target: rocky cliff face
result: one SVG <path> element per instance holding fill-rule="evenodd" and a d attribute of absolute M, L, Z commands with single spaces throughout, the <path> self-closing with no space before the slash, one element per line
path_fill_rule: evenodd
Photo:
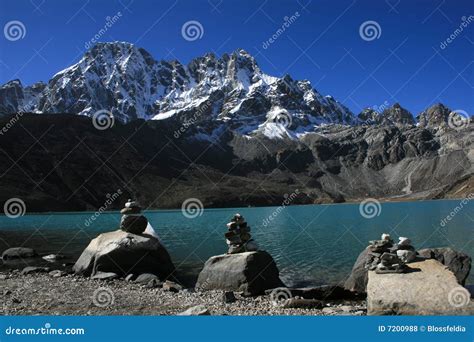
<path fill-rule="evenodd" d="M 195 138 L 195 129 L 191 128 L 178 138 L 172 135 L 181 126 L 171 121 L 136 120 L 126 124 L 117 123 L 109 129 L 102 131 L 95 129 L 90 118 L 73 115 L 25 115 L 21 119 L 21 125 L 16 124 L 0 136 L 0 145 L 4 160 L 0 165 L 0 202 L 16 196 L 23 199 L 29 211 L 58 210 L 94 210 L 103 205 L 109 195 L 121 190 L 123 198 L 115 200 L 109 207 L 118 209 L 127 198 L 137 198 L 145 207 L 178 208 L 186 198 L 199 198 L 206 207 L 261 205 L 280 205 L 293 193 L 291 204 L 357 201 L 370 197 L 387 200 L 461 197 L 472 192 L 473 170 L 472 125 L 462 131 L 451 130 L 440 135 L 434 130 L 412 126 L 405 128 L 378 125 L 367 127 L 330 126 L 297 140 L 287 137 L 272 139 L 260 133 L 251 139 L 234 132 L 223 132 L 216 144 Z M 5 118 L 0 121 L 1 126 L 7 125 L 9 119 Z"/>
<path fill-rule="evenodd" d="M 0 166 L 0 194 L 5 199 L 22 195 L 35 210 L 58 210 L 91 209 L 101 205 L 104 194 L 122 188 L 125 197 L 131 196 L 152 207 L 179 207 L 187 197 L 199 197 L 206 206 L 228 206 L 281 204 L 285 194 L 300 189 L 295 203 L 339 202 L 374 197 L 388 199 L 458 197 L 472 190 L 473 154 L 472 144 L 473 126 L 468 120 L 460 127 L 450 126 L 451 110 L 439 103 L 420 113 L 416 118 L 398 103 L 379 113 L 369 108 L 356 116 L 330 96 L 323 96 L 306 81 L 295 81 L 288 75 L 278 78 L 265 74 L 252 56 L 241 49 L 219 58 L 211 54 L 194 59 L 187 66 L 175 61 L 156 61 L 144 50 L 127 43 L 99 43 L 84 55 L 78 63 L 58 73 L 46 84 L 40 83 L 25 87 L 17 79 L 0 87 L 0 111 L 3 115 L 1 126 L 8 126 L 11 115 L 28 111 L 40 115 L 21 115 L 21 125 L 14 125 L 0 136 L 0 145 L 6 161 Z M 115 125 L 104 131 L 93 128 L 94 114 L 102 110 L 110 111 L 115 119 Z M 35 139 L 42 136 L 40 143 Z"/>

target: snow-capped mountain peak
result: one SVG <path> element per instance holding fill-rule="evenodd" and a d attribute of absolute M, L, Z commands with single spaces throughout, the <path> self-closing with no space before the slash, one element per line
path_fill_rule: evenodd
<path fill-rule="evenodd" d="M 119 121 L 128 122 L 137 118 L 163 120 L 173 117 L 178 120 L 185 121 L 192 117 L 198 122 L 213 121 L 232 122 L 234 128 L 245 134 L 250 134 L 254 131 L 275 132 L 275 125 L 282 125 L 271 120 L 276 111 L 284 112 L 288 117 L 283 128 L 294 134 L 310 131 L 322 123 L 350 124 L 356 122 L 354 116 L 348 109 L 331 97 L 325 97 L 315 90 L 307 80 L 297 81 L 286 75 L 280 78 L 263 73 L 253 56 L 245 50 L 239 49 L 219 57 L 211 53 L 194 59 L 185 66 L 178 61 L 157 61 L 146 50 L 125 42 L 99 43 L 86 52 L 79 62 L 57 73 L 39 92 L 28 98 L 30 108 L 37 113 L 70 113 L 91 116 L 98 110 L 109 110 Z M 22 85 L 11 82 L 0 88 L 0 109 L 5 112 L 15 111 L 26 100 L 18 94 L 25 90 Z M 8 103 L 1 94 L 9 88 Z M 270 130 L 264 129 L 266 124 L 272 125 Z"/>

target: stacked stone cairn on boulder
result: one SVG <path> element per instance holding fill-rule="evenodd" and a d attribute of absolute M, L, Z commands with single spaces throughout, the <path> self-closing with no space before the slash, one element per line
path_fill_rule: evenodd
<path fill-rule="evenodd" d="M 238 213 L 233 216 L 230 223 L 227 224 L 228 230 L 225 234 L 226 242 L 228 246 L 228 254 L 233 254 L 245 252 L 256 251 L 258 250 L 258 246 L 255 241 L 251 237 L 250 228 L 245 220 L 243 216 Z"/>
<path fill-rule="evenodd" d="M 235 214 L 227 226 L 228 230 L 225 234 L 226 242 L 228 246 L 228 252 L 225 254 L 213 256 L 207 260 L 198 277 L 195 288 L 201 291 L 212 290 L 232 291 L 241 292 L 245 296 L 264 295 L 266 290 L 278 288 L 285 286 L 279 277 L 279 271 L 275 262 L 271 255 L 265 251 L 259 250 L 257 245 L 250 236 L 250 228 L 241 214 Z"/>
<path fill-rule="evenodd" d="M 140 213 L 142 209 L 137 202 L 128 199 L 128 200 L 124 207 L 120 212 L 122 216 L 120 224 L 120 230 L 127 232 L 134 234 L 142 234 L 145 230 L 148 224 L 147 218 Z"/>
<path fill-rule="evenodd" d="M 387 273 L 406 273 L 408 269 L 406 263 L 416 260 L 416 252 L 409 239 L 405 237 L 400 237 L 398 243 L 394 243 L 389 234 L 382 234 L 381 240 L 370 241 L 371 252 L 369 253 L 365 268 L 380 274 Z"/>
<path fill-rule="evenodd" d="M 168 252 L 148 222 L 147 218 L 141 214 L 141 208 L 138 203 L 129 199 L 121 211 L 122 216 L 119 230 L 102 233 L 91 241 L 74 265 L 72 270 L 77 274 L 87 276 L 92 278 L 105 280 L 123 277 L 128 280 L 136 278 L 142 281 L 147 281 L 147 285 L 153 286 L 171 277 L 176 270 Z"/>

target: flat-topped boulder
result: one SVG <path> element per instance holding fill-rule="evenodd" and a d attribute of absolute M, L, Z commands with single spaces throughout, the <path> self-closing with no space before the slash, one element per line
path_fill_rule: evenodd
<path fill-rule="evenodd" d="M 368 271 L 367 296 L 367 315 L 474 315 L 474 305 L 470 297 L 470 292 L 459 284 L 454 274 L 438 261 L 433 259 L 428 260 L 414 262 L 407 265 L 411 269 L 406 273 L 398 273 L 378 274 L 374 271 Z"/>
<path fill-rule="evenodd" d="M 118 230 L 112 232 L 104 233 L 92 240 L 88 246 L 83 252 L 73 267 L 74 273 L 89 276 L 94 276 L 100 272 L 109 273 L 115 273 L 119 276 L 123 277 L 129 274 L 136 274 L 149 273 L 154 274 L 164 280 L 173 273 L 175 268 L 167 251 L 157 238 L 146 234 L 134 234 L 124 231 Z"/>
<path fill-rule="evenodd" d="M 264 294 L 265 290 L 284 286 L 279 277 L 279 271 L 273 258 L 266 251 L 256 251 L 233 254 L 226 254 L 211 257 L 205 264 L 203 269 L 200 273 L 195 287 L 200 290 L 242 291 L 246 295 L 257 295 Z"/>

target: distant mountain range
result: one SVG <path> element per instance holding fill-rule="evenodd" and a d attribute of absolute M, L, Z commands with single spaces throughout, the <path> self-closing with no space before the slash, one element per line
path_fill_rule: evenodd
<path fill-rule="evenodd" d="M 467 119 L 460 128 L 449 124 L 453 113 L 443 104 L 435 104 L 415 117 L 397 103 L 382 110 L 366 109 L 357 115 L 330 96 L 323 96 L 307 81 L 295 81 L 288 75 L 278 78 L 263 73 L 252 56 L 242 49 L 219 58 L 212 54 L 194 59 L 187 66 L 175 61 L 157 61 L 145 50 L 128 43 L 99 43 L 86 53 L 78 63 L 56 74 L 47 84 L 39 83 L 24 87 L 18 79 L 0 86 L 0 110 L 2 125 L 6 125 L 11 116 L 26 112 L 41 115 L 22 115 L 21 122 L 0 135 L 0 149 L 6 156 L 0 170 L 0 188 L 2 197 L 22 197 L 30 200 L 30 208 L 37 210 L 61 210 L 92 209 L 103 203 L 103 195 L 119 188 L 151 207 L 177 207 L 186 197 L 199 197 L 206 206 L 279 204 L 293 188 L 299 188 L 298 203 L 339 202 L 367 198 L 400 199 L 458 197 L 473 189 L 473 125 Z M 116 124 L 105 131 L 94 129 L 90 118 L 101 112 L 111 113 Z M 156 194 L 168 187 L 167 194 L 157 201 Z M 43 135 L 40 145 L 32 139 Z M 79 140 L 88 147 L 77 147 Z"/>

